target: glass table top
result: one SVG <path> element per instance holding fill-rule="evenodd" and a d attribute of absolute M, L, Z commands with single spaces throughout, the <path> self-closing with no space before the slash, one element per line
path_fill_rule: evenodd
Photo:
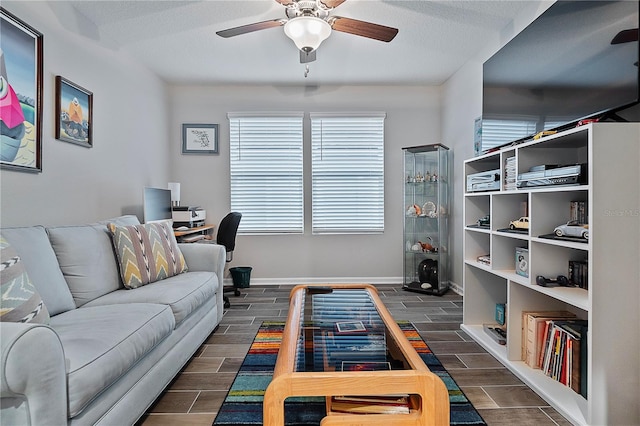
<path fill-rule="evenodd" d="M 301 310 L 301 327 L 296 350 L 296 372 L 401 370 L 405 369 L 404 363 L 393 349 L 393 342 L 368 289 L 348 288 L 314 288 L 310 287 L 305 290 L 304 305 Z"/>

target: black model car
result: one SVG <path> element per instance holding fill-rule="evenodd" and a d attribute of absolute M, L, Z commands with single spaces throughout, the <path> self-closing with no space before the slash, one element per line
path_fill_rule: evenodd
<path fill-rule="evenodd" d="M 477 224 L 478 226 L 483 227 L 489 227 L 490 225 L 490 215 L 485 215 L 485 216 L 479 219 L 478 218 Z"/>

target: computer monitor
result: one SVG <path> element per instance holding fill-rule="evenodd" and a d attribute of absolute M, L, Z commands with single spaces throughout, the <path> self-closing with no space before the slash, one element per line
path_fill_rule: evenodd
<path fill-rule="evenodd" d="M 143 206 L 144 222 L 149 223 L 172 219 L 172 213 L 171 190 L 159 188 L 145 187 L 143 195 Z"/>

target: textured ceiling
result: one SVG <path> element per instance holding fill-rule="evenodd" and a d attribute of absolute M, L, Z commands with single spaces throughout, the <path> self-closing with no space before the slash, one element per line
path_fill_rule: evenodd
<path fill-rule="evenodd" d="M 468 1 L 460 0 L 438 1 L 348 0 L 333 11 L 332 15 L 347 17 L 398 28 L 400 32 L 392 42 L 385 43 L 335 31 L 317 50 L 317 60 L 311 63 L 309 76 L 305 78 L 296 47 L 279 27 L 225 39 L 215 35 L 216 31 L 261 21 L 285 17 L 284 7 L 273 0 L 236 0 L 170 1 L 55 1 L 47 3 L 65 28 L 89 38 L 108 48 L 127 52 L 168 82 L 175 84 L 404 84 L 420 84 L 437 85 L 445 81 L 491 40 L 495 40 L 516 15 L 532 3 L 525 1 Z"/>

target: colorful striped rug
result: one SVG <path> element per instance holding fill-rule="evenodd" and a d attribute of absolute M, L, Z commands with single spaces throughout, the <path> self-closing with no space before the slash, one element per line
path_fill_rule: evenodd
<path fill-rule="evenodd" d="M 265 390 L 271 380 L 284 327 L 284 322 L 274 322 L 264 321 L 260 328 L 221 408 L 213 424 L 215 426 L 239 426 L 262 425 L 262 403 Z M 448 388 L 450 403 L 450 417 L 451 425 L 487 425 L 479 414 L 409 321 L 400 321 L 399 325 L 412 345 L 432 372 L 440 377 Z M 289 398 L 285 403 L 285 422 L 287 426 L 317 426 L 326 414 L 324 398 L 302 397 L 304 398 Z"/>

